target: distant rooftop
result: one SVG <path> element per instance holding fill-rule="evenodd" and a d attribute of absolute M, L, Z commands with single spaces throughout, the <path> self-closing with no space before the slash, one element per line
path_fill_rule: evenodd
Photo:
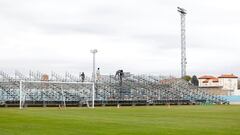
<path fill-rule="evenodd" d="M 222 74 L 221 76 L 217 77 L 216 77 L 209 75 L 205 75 L 198 78 L 200 79 L 204 79 L 217 81 L 219 77 L 220 78 L 238 78 L 238 76 L 236 76 L 233 74 Z"/>
<path fill-rule="evenodd" d="M 232 74 L 224 74 L 218 77 L 219 78 L 238 78 L 238 77 Z"/>
<path fill-rule="evenodd" d="M 199 79 L 218 79 L 216 77 L 208 75 L 204 75 L 204 76 L 199 77 Z"/>

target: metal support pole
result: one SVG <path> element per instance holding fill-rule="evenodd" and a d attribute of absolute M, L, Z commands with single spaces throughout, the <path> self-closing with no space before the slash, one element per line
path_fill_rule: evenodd
<path fill-rule="evenodd" d="M 43 103 L 43 107 L 46 107 L 45 100 L 44 96 L 45 97 L 44 95 L 45 91 L 43 88 L 42 90 L 42 97 Z"/>
<path fill-rule="evenodd" d="M 92 108 L 94 108 L 95 92 L 95 51 L 93 54 L 93 82 L 92 95 Z"/>
<path fill-rule="evenodd" d="M 61 90 L 63 103 L 64 108 L 66 108 L 66 105 L 65 98 L 63 90 L 63 86 L 61 86 Z"/>
<path fill-rule="evenodd" d="M 22 81 L 20 81 L 20 98 L 19 103 L 20 101 L 19 105 L 19 108 L 22 109 Z"/>
<path fill-rule="evenodd" d="M 92 80 L 93 78 L 92 82 L 93 80 L 92 94 L 92 108 L 94 108 L 95 94 L 95 81 L 96 83 L 95 74 L 95 54 L 97 53 L 97 49 L 93 49 L 92 51 L 91 49 L 91 53 L 93 53 L 93 71 L 92 75 L 93 73 Z"/>
<path fill-rule="evenodd" d="M 93 83 L 92 88 L 92 108 L 96 107 L 95 106 L 94 104 L 95 96 L 95 92 L 94 94 L 95 90 L 95 83 Z"/>

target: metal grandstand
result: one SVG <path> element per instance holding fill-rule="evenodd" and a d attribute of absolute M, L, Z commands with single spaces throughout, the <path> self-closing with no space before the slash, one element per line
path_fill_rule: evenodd
<path fill-rule="evenodd" d="M 95 94 L 95 105 L 103 106 L 124 105 L 153 105 L 176 104 L 228 104 L 228 101 L 218 96 L 209 94 L 190 84 L 184 80 L 172 77 L 126 74 L 123 78 L 122 83 L 113 75 L 102 75 L 100 80 L 96 80 L 94 96 Z M 16 71 L 13 77 L 4 72 L 0 71 L 0 106 L 18 106 L 22 107 L 33 106 L 88 106 L 92 105 L 92 88 L 93 84 L 90 78 L 86 78 L 85 82 L 81 82 L 79 77 L 66 73 L 64 77 L 53 72 L 49 75 L 49 80 L 45 81 L 42 80 L 43 73 L 30 71 L 28 76 L 26 76 L 20 72 Z"/>

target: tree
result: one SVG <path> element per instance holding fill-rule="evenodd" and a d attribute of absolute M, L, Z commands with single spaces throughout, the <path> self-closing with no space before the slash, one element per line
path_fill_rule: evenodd
<path fill-rule="evenodd" d="M 191 83 L 195 86 L 199 86 L 199 82 L 197 77 L 198 76 L 194 75 L 191 80 Z"/>
<path fill-rule="evenodd" d="M 181 78 L 189 82 L 191 80 L 191 76 L 187 75 Z"/>

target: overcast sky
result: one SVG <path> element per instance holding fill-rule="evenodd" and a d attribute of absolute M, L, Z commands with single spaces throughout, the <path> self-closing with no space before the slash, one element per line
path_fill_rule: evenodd
<path fill-rule="evenodd" d="M 122 69 L 137 74 L 156 74 L 180 76 L 180 16 L 177 10 L 177 6 L 184 7 L 187 11 L 186 21 L 187 65 L 187 73 L 191 75 L 195 74 L 199 75 L 208 74 L 218 75 L 224 73 L 232 73 L 240 75 L 240 61 L 239 57 L 240 47 L 240 2 L 237 0 L 0 0 L 0 70 L 13 72 L 16 69 L 25 72 L 29 70 L 47 72 L 54 71 L 63 73 L 67 71 L 74 73 L 84 71 L 89 74 L 92 70 L 92 56 L 89 49 L 95 48 L 99 50 L 96 57 L 97 63 L 97 67 L 101 67 L 101 74 L 109 74 L 113 73 L 118 69 Z"/>

